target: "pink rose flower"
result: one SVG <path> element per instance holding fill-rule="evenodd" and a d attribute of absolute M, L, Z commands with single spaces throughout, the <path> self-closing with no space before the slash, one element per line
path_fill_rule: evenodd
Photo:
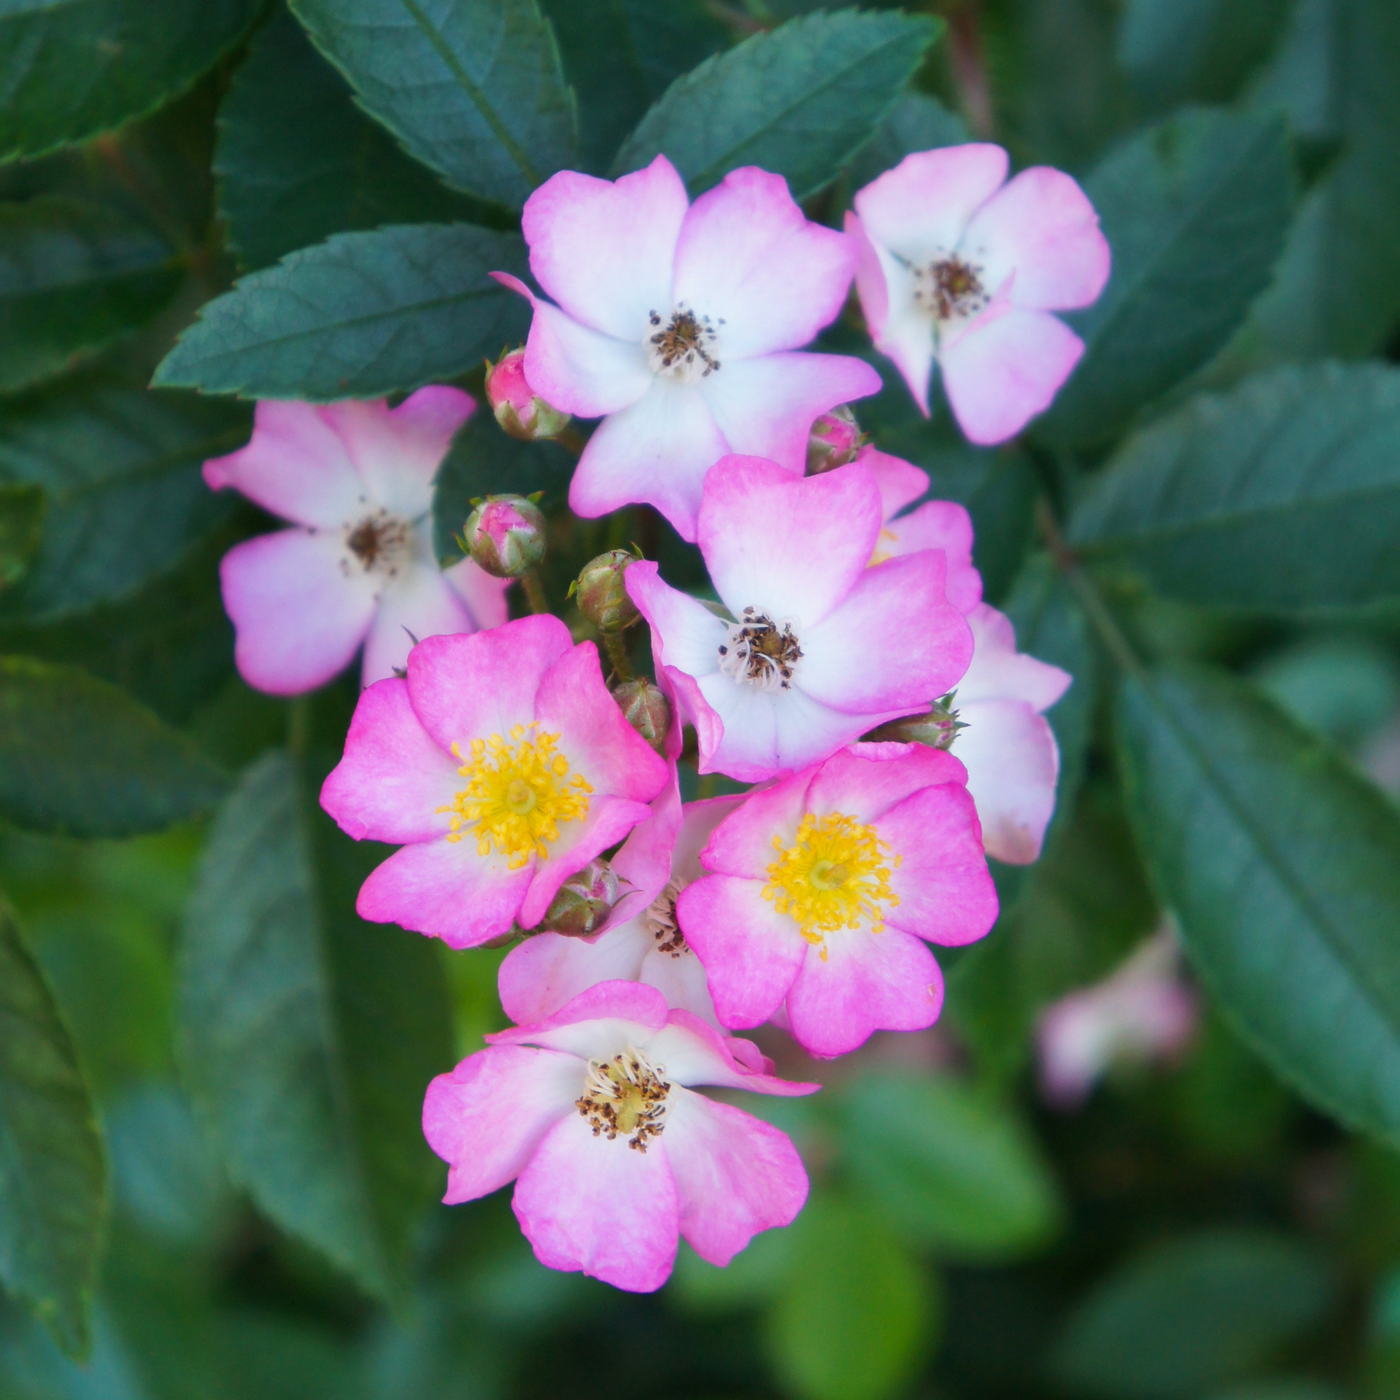
<path fill-rule="evenodd" d="M 524 618 L 472 636 L 431 637 L 409 652 L 406 678 L 381 681 L 363 693 L 351 722 L 344 756 L 322 787 L 321 804 L 348 834 L 402 846 L 366 879 L 356 906 L 361 917 L 435 935 L 457 949 L 478 945 L 510 930 L 537 925 L 565 878 L 614 845 L 650 813 L 647 805 L 670 779 L 670 766 L 631 728 L 605 687 L 593 643 L 573 644 L 566 625 L 551 615 Z"/>
<path fill-rule="evenodd" d="M 384 401 L 325 404 L 261 401 L 256 405 L 254 435 L 244 448 L 204 463 L 203 478 L 212 489 L 233 487 L 270 512 L 294 523 L 293 528 L 247 540 L 228 551 L 221 564 L 224 606 L 236 630 L 235 659 L 239 672 L 252 687 L 285 696 L 314 689 L 337 675 L 364 645 L 362 680 L 366 686 L 401 669 L 414 639 L 498 625 L 506 620 L 505 582 L 491 578 L 469 560 L 440 571 L 432 547 L 432 481 L 453 435 L 474 409 L 474 400 L 457 389 L 435 386 L 421 389 L 391 411 Z"/>
<path fill-rule="evenodd" d="M 971 637 L 965 621 L 944 596 L 945 559 L 929 550 L 867 568 L 881 533 L 880 494 L 868 469 L 857 463 L 809 478 L 794 478 L 776 463 L 734 455 L 718 462 L 708 477 L 699 516 L 699 542 L 713 585 L 736 622 L 725 622 L 701 602 L 660 582 L 655 563 L 640 561 L 626 571 L 628 591 L 651 625 L 657 669 L 674 685 L 683 713 L 697 728 L 700 772 L 720 771 L 742 781 L 757 781 L 819 761 L 885 720 L 921 711 L 958 682 L 971 656 Z"/>
<path fill-rule="evenodd" d="M 996 920 L 997 898 L 983 853 L 980 828 L 961 763 L 945 752 L 914 744 L 856 744 L 821 764 L 753 793 L 719 825 L 700 857 L 708 875 L 687 887 L 678 900 L 679 925 L 704 966 L 721 1023 L 734 1029 L 760 1025 L 784 1007 L 794 1037 L 813 1055 L 834 1056 L 854 1050 L 876 1030 L 922 1030 L 937 1020 L 943 997 L 942 974 L 924 940 L 951 946 L 982 938 Z"/>
<path fill-rule="evenodd" d="M 987 143 L 913 153 L 859 192 L 845 226 L 858 245 L 857 288 L 873 340 L 895 362 L 924 413 L 929 413 L 929 382 L 934 359 L 940 365 L 950 405 L 968 439 L 987 445 L 1014 437 L 1034 415 L 1047 408 L 1083 353 L 1083 342 L 1051 312 L 1089 306 L 1108 280 L 1111 256 L 1091 204 L 1072 177 L 1044 166 L 1027 169 L 1007 182 L 1007 152 Z"/>
<path fill-rule="evenodd" d="M 645 865 L 627 847 L 653 832 L 639 826 L 612 864 L 616 873 L 633 885 L 635 902 L 626 909 L 629 917 L 586 939 L 547 933 L 534 936 L 510 951 L 500 969 L 498 986 L 503 1009 L 516 1022 L 536 1021 L 552 1015 L 579 993 L 610 978 L 637 981 L 661 990 L 670 1006 L 687 1010 L 719 1027 L 702 964 L 689 947 L 677 921 L 676 906 L 680 893 L 704 873 L 699 854 L 717 825 L 744 800 L 740 796 L 726 796 L 687 804 L 682 811 L 678 797 L 669 790 L 656 802 L 672 804 L 676 818 L 668 827 L 674 844 L 662 864 Z M 639 887 L 630 878 L 634 872 L 645 881 Z"/>
<path fill-rule="evenodd" d="M 771 1066 L 748 1041 L 725 1039 L 685 1010 L 669 1010 L 661 992 L 633 982 L 612 981 L 593 986 L 546 1020 L 485 1037 L 491 1044 L 430 1084 L 422 1118 L 428 1143 L 450 1165 L 446 1204 L 475 1200 L 516 1179 L 513 1209 L 538 1258 L 549 1268 L 582 1272 L 629 1291 L 652 1292 L 669 1278 L 681 1235 L 705 1260 L 723 1267 L 761 1230 L 790 1224 L 804 1204 L 809 1183 L 799 1157 L 787 1135 L 742 1111 L 693 1092 L 691 1085 L 712 1085 L 778 1095 L 808 1094 L 819 1086 L 786 1082 L 770 1076 Z"/>
<path fill-rule="evenodd" d="M 752 167 L 734 171 L 691 205 L 679 174 L 663 155 L 645 169 L 610 182 L 574 172 L 559 172 L 533 192 L 521 220 L 534 276 L 556 305 L 536 297 L 520 280 L 500 273 L 497 279 L 532 300 L 534 315 L 526 349 L 525 371 L 535 390 L 561 411 L 605 419 L 588 442 L 572 482 L 569 505 L 581 516 L 595 517 L 636 501 L 654 504 L 687 540 L 694 540 L 704 474 L 719 458 L 734 451 L 766 457 L 801 475 L 810 427 L 820 413 L 881 388 L 878 373 L 852 357 L 795 353 L 840 313 L 850 283 L 855 253 L 846 236 L 807 221 L 781 177 Z"/>

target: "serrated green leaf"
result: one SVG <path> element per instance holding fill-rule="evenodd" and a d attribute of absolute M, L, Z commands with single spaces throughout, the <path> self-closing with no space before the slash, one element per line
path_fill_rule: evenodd
<path fill-rule="evenodd" d="M 518 209 L 537 184 L 573 161 L 576 121 L 573 94 L 565 84 L 557 44 L 536 0 L 291 0 L 291 7 L 323 53 L 347 76 L 364 107 L 402 141 L 409 152 L 463 191 Z"/>
<path fill-rule="evenodd" d="M 1400 891 L 1400 813 L 1332 748 L 1226 673 L 1195 667 L 1176 667 L 1124 681 L 1117 713 L 1119 746 L 1130 813 L 1154 881 L 1177 918 L 1192 962 L 1233 1025 L 1270 1066 L 1317 1106 L 1347 1124 L 1400 1144 Z"/>
<path fill-rule="evenodd" d="M 461 374 L 505 344 L 522 340 L 529 320 L 528 303 L 490 278 L 491 270 L 524 273 L 525 251 L 520 236 L 458 224 L 403 226 L 339 235 L 242 279 L 231 292 L 207 304 L 158 368 L 153 383 L 163 387 L 196 387 L 208 392 L 323 402 L 404 392 Z"/>
<path fill-rule="evenodd" d="M 44 492 L 37 485 L 0 481 L 0 593 L 11 587 L 21 579 L 39 550 L 45 506 Z"/>
<path fill-rule="evenodd" d="M 227 786 L 224 775 L 183 735 L 168 727 L 123 691 L 74 667 L 55 665 L 23 657 L 0 657 L 0 818 L 37 831 L 69 833 L 78 836 L 114 836 L 156 830 L 209 809 L 221 798 Z"/>
<path fill-rule="evenodd" d="M 875 1070 L 834 1091 L 840 1116 L 843 1161 L 900 1235 L 963 1261 L 990 1262 L 1016 1257 L 1045 1243 L 1061 1222 L 1063 1210 L 1054 1181 L 1027 1131 L 1008 1110 L 953 1079 Z"/>
<path fill-rule="evenodd" d="M 302 28 L 281 8 L 255 38 L 220 107 L 214 169 L 218 182 L 220 212 L 228 225 L 228 240 L 244 269 L 265 267 L 287 253 L 319 242 L 333 234 L 400 223 L 473 221 L 481 211 L 476 202 L 446 187 L 357 106 L 343 78 L 315 50 Z"/>
<path fill-rule="evenodd" d="M 12 911 L 0 902 L 0 1284 L 23 1299 L 69 1355 L 84 1356 L 89 1348 L 88 1309 L 96 1279 L 102 1227 L 106 1212 L 106 1172 L 101 1140 L 88 1088 L 78 1064 L 72 1041 L 51 991 L 20 936 Z"/>
<path fill-rule="evenodd" d="M 1113 1400 L 1189 1400 L 1248 1373 L 1321 1318 L 1332 1296 L 1330 1282 L 1309 1250 L 1297 1241 L 1275 1233 L 1239 1229 L 1203 1233 L 1173 1241 L 1135 1260 L 1102 1282 L 1074 1312 L 1052 1358 L 1053 1374 L 1071 1393 Z"/>
<path fill-rule="evenodd" d="M 1075 512 L 1068 535 L 1075 548 L 1127 558 L 1163 593 L 1198 604 L 1286 612 L 1361 606 L 1400 595 L 1400 556 L 1394 546 L 1400 527 L 1400 372 L 1383 366 L 1321 366 L 1272 370 L 1249 379 L 1228 394 L 1200 396 L 1127 442 Z"/>
<path fill-rule="evenodd" d="M 244 446 L 251 430 L 251 413 L 240 405 L 89 384 L 80 388 L 55 390 L 16 406 L 0 420 L 0 481 L 41 487 L 48 501 L 42 545 L 23 582 L 4 597 L 0 619 L 50 622 L 98 605 L 129 598 L 148 581 L 175 566 L 197 540 L 207 537 L 230 513 L 233 497 L 210 492 L 201 478 L 202 462 Z"/>
<path fill-rule="evenodd" d="M 1112 250 L 1113 268 L 1107 288 L 1093 306 L 1064 317 L 1086 342 L 1084 357 L 1035 431 L 1047 441 L 1087 445 L 1110 438 L 1146 406 L 1212 357 L 1242 323 L 1252 301 L 1268 285 L 1293 213 L 1293 175 L 1285 125 L 1281 118 L 1241 116 L 1222 111 L 1188 110 L 1126 143 L 1102 163 L 1084 183 Z"/>
<path fill-rule="evenodd" d="M 432 1075 L 451 1067 L 450 1020 L 442 970 L 433 947 L 418 935 L 364 923 L 354 915 L 354 895 L 383 848 L 357 847 L 317 807 L 307 773 L 285 753 L 273 751 L 248 770 L 214 823 L 186 921 L 181 961 L 179 1005 L 183 1060 L 190 1091 L 230 1174 L 281 1227 L 316 1247 L 373 1295 L 391 1296 L 402 1289 L 408 1257 L 421 1216 L 440 1186 L 440 1170 L 420 1134 L 422 1096 Z"/>
<path fill-rule="evenodd" d="M 259 13 L 265 0 L 116 0 L 9 0 L 0 14 L 0 159 L 34 155 L 88 138 L 152 110 L 185 89 L 243 36 Z"/>
<path fill-rule="evenodd" d="M 676 80 L 644 118 L 615 158 L 614 173 L 639 169 L 664 152 L 696 195 L 719 182 L 729 170 L 753 164 L 785 176 L 795 198 L 803 199 L 830 181 L 880 124 L 941 30 L 941 22 L 896 13 L 844 11 L 796 19 L 769 33 L 760 33 Z"/>
<path fill-rule="evenodd" d="M 0 204 L 0 392 L 12 392 L 56 375 L 149 320 L 172 297 L 184 274 L 170 245 L 143 225 L 99 206 L 58 197 L 41 196 L 25 202 Z"/>

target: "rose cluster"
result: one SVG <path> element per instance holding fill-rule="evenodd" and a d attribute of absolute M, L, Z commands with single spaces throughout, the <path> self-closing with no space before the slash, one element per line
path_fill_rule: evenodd
<path fill-rule="evenodd" d="M 422 1120 L 429 1143 L 449 1164 L 447 1202 L 471 1200 L 515 1181 L 514 1209 L 541 1262 L 641 1291 L 663 1284 L 683 1236 L 704 1259 L 723 1266 L 760 1230 L 790 1223 L 807 1197 L 806 1172 L 784 1133 L 697 1087 L 802 1095 L 740 1031 L 772 1023 L 818 1058 L 853 1052 L 875 1031 L 919 1031 L 938 1018 L 944 987 L 930 944 L 966 945 L 992 928 L 998 903 L 986 860 L 1034 861 L 1053 808 L 1059 755 L 1045 716 L 1071 678 L 1017 650 L 1010 621 L 983 601 L 967 511 L 927 495 L 926 473 L 865 443 L 847 406 L 882 385 L 866 360 L 803 349 L 844 310 L 853 282 L 875 346 L 893 360 L 925 414 L 935 361 L 953 414 L 974 443 L 1005 441 L 1048 405 L 1084 348 L 1055 311 L 1088 305 L 1107 281 L 1109 252 L 1088 199 L 1069 176 L 1039 167 L 1010 178 L 1001 148 L 980 144 L 916 153 L 860 191 L 841 231 L 809 222 L 778 175 L 742 168 L 693 201 L 666 158 L 614 182 L 563 171 L 533 193 L 522 220 L 542 295 L 500 273 L 534 308 L 527 345 L 488 370 L 487 393 L 505 431 L 528 438 L 571 434 L 570 417 L 602 419 L 582 446 L 568 501 L 581 517 L 647 503 L 700 549 L 717 603 L 672 588 L 654 562 L 615 552 L 584 570 L 579 603 L 614 657 L 611 690 L 597 648 L 544 610 L 509 622 L 505 589 L 541 556 L 544 518 L 526 497 L 486 499 L 465 529 L 471 557 L 442 571 L 431 547 L 433 475 L 474 402 L 456 388 L 426 387 L 400 403 L 260 404 L 250 445 L 205 467 L 210 486 L 232 486 L 291 523 L 226 555 L 222 583 L 244 678 L 267 691 L 291 695 L 328 681 L 363 647 L 363 693 L 321 804 L 349 835 L 399 846 L 364 882 L 358 912 L 468 948 L 518 939 L 499 970 L 501 1005 L 516 1024 L 429 1086 Z M 650 627 L 655 683 L 624 675 L 616 633 L 639 615 Z M 752 785 L 743 793 L 683 804 L 677 768 L 685 751 L 700 771 Z"/>

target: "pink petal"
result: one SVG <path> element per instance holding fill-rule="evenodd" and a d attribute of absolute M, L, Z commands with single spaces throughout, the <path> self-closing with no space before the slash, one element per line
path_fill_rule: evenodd
<path fill-rule="evenodd" d="M 410 930 L 441 938 L 451 948 L 475 947 L 510 930 L 531 880 L 531 865 L 511 871 L 503 854 L 480 857 L 470 832 L 457 843 L 441 839 L 404 846 L 375 869 L 362 886 L 356 907 L 360 916 L 370 922 L 394 922 Z"/>
<path fill-rule="evenodd" d="M 961 784 L 948 783 L 917 792 L 874 822 L 880 837 L 902 861 L 891 876 L 891 886 L 900 901 L 885 913 L 888 925 L 940 944 L 956 946 L 974 941 L 987 934 L 997 918 L 998 906 L 996 892 L 982 852 L 982 834 L 971 795 Z"/>
<path fill-rule="evenodd" d="M 426 561 L 408 566 L 384 591 L 366 642 L 361 682 L 367 686 L 405 670 L 409 653 L 416 642 L 430 636 L 470 633 L 477 630 L 464 602 L 433 563 Z"/>
<path fill-rule="evenodd" d="M 727 625 L 699 600 L 669 586 L 659 578 L 658 565 L 651 561 L 640 561 L 628 568 L 624 577 L 628 593 L 653 629 L 653 641 L 658 655 L 666 665 L 675 667 L 694 677 L 718 670 L 719 648 L 727 634 Z"/>
<path fill-rule="evenodd" d="M 972 562 L 973 528 L 970 516 L 964 506 L 948 501 L 929 501 L 903 516 L 886 522 L 876 556 L 896 557 L 930 549 L 943 550 L 946 560 L 945 589 L 948 601 L 965 615 L 981 601 L 983 580 Z"/>
<path fill-rule="evenodd" d="M 616 412 L 634 403 L 645 394 L 653 380 L 641 341 L 616 339 L 573 319 L 566 312 L 535 296 L 527 285 L 510 274 L 497 272 L 491 275 L 501 284 L 530 300 L 534 312 L 527 341 L 525 365 L 526 375 L 535 392 L 554 407 L 586 418 Z"/>
<path fill-rule="evenodd" d="M 631 981 L 613 980 L 591 986 L 540 1023 L 512 1027 L 485 1037 L 492 1044 L 534 1044 L 587 1058 L 607 1059 L 631 1045 L 642 1046 L 667 1023 L 668 1010 L 664 998 L 654 989 Z"/>
<path fill-rule="evenodd" d="M 681 820 L 681 807 L 678 778 L 673 767 L 660 794 L 649 802 L 649 815 L 632 830 L 623 846 L 611 860 L 612 867 L 622 885 L 623 891 L 610 916 L 607 927 L 615 927 L 630 920 L 649 906 L 662 891 L 671 874 L 672 854 Z M 679 730 L 679 724 L 674 724 L 673 733 Z"/>
<path fill-rule="evenodd" d="M 482 630 L 503 625 L 508 620 L 509 614 L 506 593 L 513 580 L 494 578 L 468 557 L 458 563 L 442 571 L 443 576 L 466 604 L 474 625 L 471 630 Z"/>
<path fill-rule="evenodd" d="M 658 669 L 658 677 L 671 687 L 679 713 L 695 727 L 702 765 L 717 748 L 723 737 L 723 723 L 705 698 L 694 678 L 674 667 L 666 666 Z"/>
<path fill-rule="evenodd" d="M 211 489 L 232 487 L 277 516 L 308 526 L 338 529 L 353 518 L 362 502 L 363 487 L 343 442 L 327 420 L 323 409 L 306 403 L 263 400 L 256 405 L 254 433 L 246 447 L 204 463 L 203 477 Z"/>
<path fill-rule="evenodd" d="M 762 1230 L 791 1224 L 807 1200 L 808 1180 L 799 1155 L 785 1133 L 732 1106 L 682 1092 L 669 1113 L 663 1141 L 679 1197 L 681 1233 L 702 1258 L 723 1267 Z"/>
<path fill-rule="evenodd" d="M 1005 151 L 996 145 L 972 143 L 911 154 L 854 195 L 854 208 L 870 240 L 915 265 L 927 264 L 940 252 L 953 252 L 977 209 L 995 193 L 1005 180 L 1009 162 Z"/>
<path fill-rule="evenodd" d="M 676 251 L 675 299 L 715 326 L 721 363 L 805 345 L 840 313 L 853 272 L 854 252 L 843 235 L 808 221 L 791 196 L 785 179 L 752 166 L 731 171 L 720 184 L 698 198 L 684 219 Z"/>
<path fill-rule="evenodd" d="M 924 495 L 930 487 L 930 479 L 927 473 L 911 463 L 881 451 L 868 443 L 860 452 L 856 460 L 871 471 L 880 492 L 883 519 L 888 522 L 903 508 Z"/>
<path fill-rule="evenodd" d="M 1024 701 L 1038 712 L 1056 704 L 1073 680 L 1067 672 L 1027 654 L 1017 653 L 1013 625 L 1008 618 L 985 603 L 970 612 L 968 617 L 975 643 L 973 659 L 958 689 L 959 703 L 988 699 L 1012 699 Z"/>
<path fill-rule="evenodd" d="M 449 750 L 455 741 L 466 755 L 470 740 L 497 734 L 508 740 L 512 725 L 527 724 L 535 718 L 536 695 L 545 672 L 573 647 L 567 627 L 551 614 L 522 618 L 498 628 L 468 636 L 433 637 L 425 640 L 409 654 L 408 683 L 413 706 L 425 728 L 444 749 Z"/>
<path fill-rule="evenodd" d="M 346 832 L 356 840 L 369 839 L 396 844 L 431 841 L 449 830 L 447 815 L 437 813 L 437 808 L 449 804 L 460 784 L 458 765 L 424 730 L 410 704 L 407 682 L 392 677 L 369 687 L 360 696 L 346 737 L 344 756 L 326 779 L 320 794 L 321 805 Z"/>
<path fill-rule="evenodd" d="M 701 854 L 701 864 L 708 871 L 764 881 L 768 867 L 775 859 L 775 837 L 788 846 L 793 840 L 806 807 L 808 793 L 815 770 L 805 770 L 765 788 L 747 793 L 740 805 L 720 822 Z"/>
<path fill-rule="evenodd" d="M 820 1084 L 786 1081 L 761 1071 L 756 1072 L 737 1058 L 736 1048 L 750 1043 L 727 1037 L 688 1010 L 673 1007 L 669 1014 L 667 1024 L 647 1042 L 647 1054 L 654 1064 L 664 1063 L 668 1080 L 690 1087 L 700 1085 L 734 1088 L 786 1097 L 806 1095 L 818 1091 Z"/>
<path fill-rule="evenodd" d="M 568 502 L 575 513 L 589 519 L 634 503 L 650 504 L 662 513 L 684 539 L 693 542 L 705 474 L 729 448 L 698 386 L 653 377 L 647 393 L 631 406 L 606 418 L 588 441 L 572 480 Z"/>
<path fill-rule="evenodd" d="M 519 1179 L 512 1202 L 515 1213 L 540 1262 L 550 1268 L 583 1272 L 627 1291 L 650 1292 L 660 1287 L 670 1275 L 678 1245 L 679 1213 L 676 1188 L 666 1155 L 654 1139 L 646 1153 L 631 1148 L 626 1138 L 594 1138 L 588 1121 L 577 1112 L 556 1123 Z"/>
<path fill-rule="evenodd" d="M 272 694 L 293 695 L 317 688 L 346 668 L 361 645 L 376 613 L 374 577 L 356 570 L 342 571 L 344 547 L 339 533 L 290 529 L 241 542 L 225 555 L 219 568 L 224 606 L 236 630 L 235 662 L 247 684 Z"/>
<path fill-rule="evenodd" d="M 690 885 L 678 899 L 678 918 L 687 941 L 702 962 L 721 1024 L 735 1029 L 762 1025 L 783 1001 L 810 948 L 791 919 L 775 912 L 772 902 L 762 899 L 763 882 L 726 875 L 711 875 Z"/>
<path fill-rule="evenodd" d="M 487 1049 L 467 1057 L 451 1073 L 436 1076 L 428 1087 L 423 1110 L 423 1131 L 431 1149 L 450 1165 L 445 1203 L 456 1204 L 492 1193 L 520 1174 L 551 1127 L 564 1116 L 575 1113 L 574 1102 L 583 1090 L 586 1068 L 577 1057 L 546 1050 L 511 1046 Z"/>
<path fill-rule="evenodd" d="M 1108 280 L 1111 262 L 1109 245 L 1101 232 L 1097 213 L 1073 177 L 1048 167 L 1034 167 L 1020 172 L 975 213 L 963 236 L 962 250 L 971 262 L 981 267 L 984 285 L 996 288 L 1014 274 L 1011 296 L 1015 305 L 1036 310 L 1060 310 L 1087 306 L 1097 298 Z"/>
<path fill-rule="evenodd" d="M 976 804 L 986 851 L 995 858 L 1011 864 L 1028 864 L 1039 857 L 1046 828 L 1053 814 L 1060 758 L 1055 738 L 1047 721 L 1025 702 L 1013 699 L 987 699 L 959 706 L 959 715 L 969 726 L 958 733 L 954 748 L 968 769 L 968 789 Z"/>
<path fill-rule="evenodd" d="M 889 744 L 860 744 L 831 756 L 813 775 L 806 796 L 806 810 L 815 815 L 841 813 L 863 823 L 877 823 L 888 812 L 914 794 L 935 785 L 966 783 L 965 767 L 952 754 L 919 744 Z"/>
<path fill-rule="evenodd" d="M 638 976 L 640 981 L 659 990 L 672 1008 L 688 1011 L 707 1024 L 722 1030 L 709 990 L 703 966 L 693 951 L 685 948 L 678 953 L 657 951 L 653 939 L 653 949 L 644 956 Z"/>
<path fill-rule="evenodd" d="M 699 544 L 715 588 L 736 618 L 745 606 L 756 606 L 776 620 L 791 619 L 812 628 L 845 598 L 865 572 L 881 526 L 879 494 L 869 470 L 854 464 L 811 478 L 797 477 L 774 462 L 754 457 L 728 456 L 716 463 L 706 481 L 699 522 Z"/>
<path fill-rule="evenodd" d="M 871 241 L 856 213 L 849 209 L 844 216 L 843 226 L 855 252 L 855 282 L 857 294 L 871 337 L 878 346 L 887 325 L 890 311 L 889 294 L 885 265 L 890 256 L 886 253 L 883 257 Z"/>
<path fill-rule="evenodd" d="M 813 1055 L 832 1057 L 858 1049 L 875 1030 L 913 1031 L 927 1028 L 937 1020 L 943 1001 L 943 980 L 935 959 L 925 943 L 889 925 L 881 933 L 843 930 L 827 937 L 825 959 L 813 948 L 788 994 L 786 1005 L 793 1035 Z"/>
<path fill-rule="evenodd" d="M 863 360 L 847 356 L 786 351 L 722 363 L 722 370 L 698 381 L 695 387 L 703 397 L 726 444 L 724 451 L 773 460 L 798 476 L 804 471 L 808 438 L 815 419 L 836 406 L 877 393 L 882 386 L 878 372 Z"/>
<path fill-rule="evenodd" d="M 965 435 L 974 443 L 990 446 L 1015 436 L 1031 418 L 1048 407 L 1084 352 L 1083 341 L 1061 321 L 1046 312 L 1013 309 L 991 319 L 980 319 L 939 351 L 944 381 L 951 407 Z"/>
<path fill-rule="evenodd" d="M 498 990 L 504 1013 L 517 1023 L 532 1023 L 549 1017 L 582 992 L 599 983 L 612 980 L 639 981 L 642 962 L 655 943 L 654 937 L 635 920 L 611 928 L 593 940 L 548 933 L 534 935 L 510 950 L 498 972 Z"/>
<path fill-rule="evenodd" d="M 684 805 L 682 822 L 675 843 L 672 866 L 677 876 L 689 881 L 700 878 L 706 872 L 701 860 L 701 855 L 720 823 L 739 808 L 746 799 L 745 795 L 734 794 L 694 801 Z"/>
<path fill-rule="evenodd" d="M 793 681 L 803 692 L 836 709 L 857 714 L 901 710 L 917 713 L 960 681 L 973 655 L 973 636 L 962 614 L 944 596 L 945 559 L 939 551 L 926 551 L 888 560 L 863 572 L 849 595 L 817 625 L 802 632 L 803 656 Z"/>
<path fill-rule="evenodd" d="M 683 182 L 666 157 L 658 156 L 648 167 L 611 182 L 569 170 L 558 172 L 532 193 L 522 214 L 522 230 L 530 249 L 530 268 L 544 289 L 573 318 L 610 335 L 640 343 L 645 336 L 651 311 L 668 318 L 673 306 L 672 275 L 677 243 L 689 203 Z"/>
<path fill-rule="evenodd" d="M 845 229 L 857 250 L 856 289 L 874 346 L 893 359 L 923 415 L 930 416 L 929 387 L 935 352 L 933 322 L 914 300 L 915 283 L 911 268 L 893 255 L 889 250 L 872 242 L 859 218 L 849 210 L 845 216 Z"/>

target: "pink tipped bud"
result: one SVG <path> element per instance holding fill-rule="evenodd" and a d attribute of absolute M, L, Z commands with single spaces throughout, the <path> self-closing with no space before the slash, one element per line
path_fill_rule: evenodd
<path fill-rule="evenodd" d="M 627 568 L 637 557 L 626 550 L 617 549 L 599 555 L 585 566 L 570 591 L 584 617 L 603 632 L 620 632 L 638 620 L 640 613 L 625 589 L 624 576 Z"/>
<path fill-rule="evenodd" d="M 522 347 L 508 352 L 496 363 L 487 362 L 485 390 L 497 421 L 509 435 L 522 440 L 531 441 L 556 437 L 569 424 L 571 416 L 556 409 L 536 394 L 526 378 L 524 366 L 525 352 Z"/>
<path fill-rule="evenodd" d="M 496 577 L 511 578 L 518 577 L 540 562 L 545 552 L 545 519 L 537 505 L 526 497 L 515 495 L 489 496 L 477 504 L 465 525 L 461 541 L 472 558 L 482 569 Z"/>
<path fill-rule="evenodd" d="M 627 720 L 655 751 L 663 753 L 665 742 L 669 734 L 672 721 L 670 704 L 664 694 L 655 684 L 643 678 L 620 683 L 612 688 L 612 693 Z"/>
<path fill-rule="evenodd" d="M 844 404 L 819 417 L 813 424 L 808 441 L 806 473 L 810 476 L 832 470 L 855 460 L 865 442 L 865 437 L 858 425 L 851 409 Z"/>
<path fill-rule="evenodd" d="M 958 732 L 967 725 L 957 718 L 957 711 L 951 707 L 956 693 L 952 691 L 934 704 L 933 708 L 926 714 L 907 717 L 883 724 L 864 737 L 871 742 L 918 742 L 934 748 L 946 750 L 951 748 Z"/>
<path fill-rule="evenodd" d="M 599 930 L 606 921 L 618 899 L 620 887 L 618 878 L 605 860 L 594 861 L 567 879 L 556 894 L 540 924 L 540 930 L 572 936 L 587 936 Z"/>

